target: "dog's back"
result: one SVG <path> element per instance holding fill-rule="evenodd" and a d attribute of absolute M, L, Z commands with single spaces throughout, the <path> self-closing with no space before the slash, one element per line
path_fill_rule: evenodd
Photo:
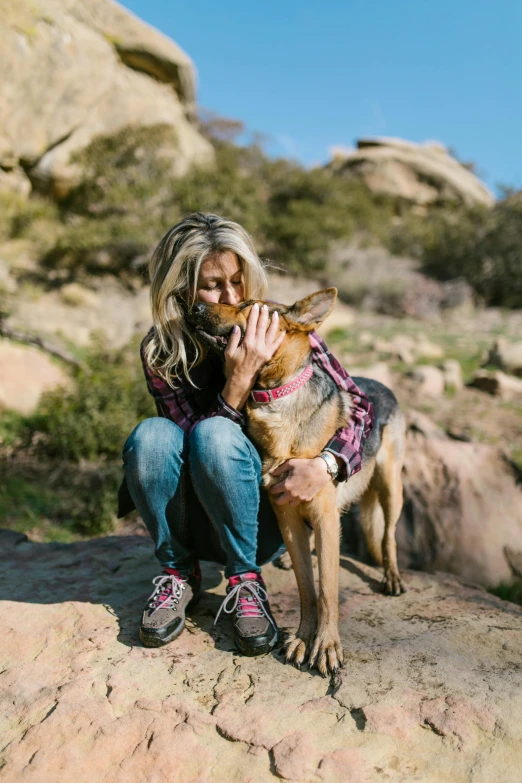
<path fill-rule="evenodd" d="M 403 418 L 396 398 L 392 391 L 383 384 L 375 380 L 363 377 L 352 376 L 352 380 L 366 395 L 370 400 L 373 406 L 374 415 L 375 419 L 373 428 L 363 447 L 363 460 L 376 456 L 382 444 L 383 430 L 385 426 L 393 422 L 398 418 Z"/>

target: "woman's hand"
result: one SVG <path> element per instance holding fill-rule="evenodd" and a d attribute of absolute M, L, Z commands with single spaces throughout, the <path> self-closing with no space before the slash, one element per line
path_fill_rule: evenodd
<path fill-rule="evenodd" d="M 245 403 L 249 393 L 253 386 L 258 372 L 265 363 L 271 359 L 281 344 L 285 336 L 285 331 L 279 331 L 279 315 L 275 310 L 270 321 L 268 307 L 264 304 L 260 309 L 257 303 L 252 306 L 247 323 L 244 337 L 242 341 L 239 327 L 235 326 L 225 350 L 225 359 L 228 372 L 227 382 L 223 391 L 222 396 L 228 404 L 237 409 L 241 409 Z"/>
<path fill-rule="evenodd" d="M 275 504 L 280 505 L 288 504 L 293 507 L 304 501 L 311 501 L 318 491 L 332 479 L 328 472 L 325 460 L 319 456 L 312 459 L 291 459 L 286 461 L 269 473 L 273 476 L 279 476 L 286 473 L 284 479 L 271 487 L 270 492 L 275 496 Z"/>

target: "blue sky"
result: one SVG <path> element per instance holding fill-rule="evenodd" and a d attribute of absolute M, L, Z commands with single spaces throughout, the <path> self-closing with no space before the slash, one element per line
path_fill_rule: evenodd
<path fill-rule="evenodd" d="M 436 139 L 455 149 L 462 160 L 475 162 L 479 173 L 493 190 L 499 183 L 522 188 L 522 2 L 515 0 L 343 0 L 226 0 L 220 3 L 215 0 L 125 0 L 124 6 L 172 38 L 193 58 L 199 74 L 199 105 L 228 117 L 241 119 L 250 131 L 268 135 L 267 150 L 272 154 L 293 157 L 308 165 L 328 161 L 331 146 L 352 146 L 357 137 L 374 135 L 397 136 L 415 141 Z"/>

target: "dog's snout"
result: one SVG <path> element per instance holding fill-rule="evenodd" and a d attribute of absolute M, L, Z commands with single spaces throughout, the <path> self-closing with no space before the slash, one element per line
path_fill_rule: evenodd
<path fill-rule="evenodd" d="M 197 303 L 193 306 L 192 310 L 194 314 L 198 315 L 202 315 L 205 311 L 205 305 L 201 303 Z"/>

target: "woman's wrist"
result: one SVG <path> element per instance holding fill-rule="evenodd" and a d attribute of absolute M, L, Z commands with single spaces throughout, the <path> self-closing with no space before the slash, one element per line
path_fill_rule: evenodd
<path fill-rule="evenodd" d="M 255 377 L 251 378 L 235 375 L 228 378 L 221 395 L 227 404 L 235 409 L 240 410 L 244 407 L 255 381 Z"/>

